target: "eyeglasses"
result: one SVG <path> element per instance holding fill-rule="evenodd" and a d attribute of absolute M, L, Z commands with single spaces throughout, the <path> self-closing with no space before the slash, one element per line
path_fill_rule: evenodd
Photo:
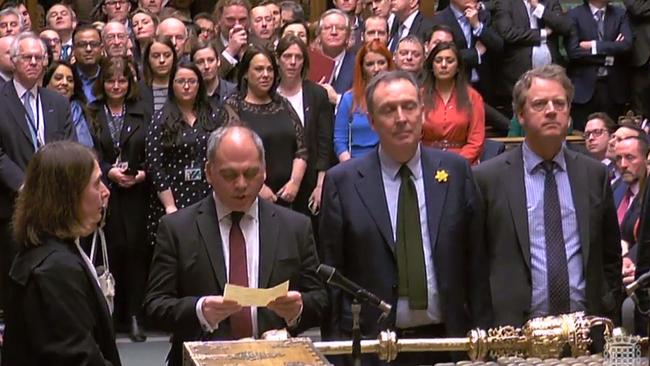
<path fill-rule="evenodd" d="M 125 40 L 127 37 L 127 35 L 122 33 L 118 34 L 106 34 L 105 36 L 106 40 Z"/>
<path fill-rule="evenodd" d="M 61 43 L 61 39 L 59 38 L 43 38 L 44 41 L 48 44 L 52 46 L 56 45 Z"/>
<path fill-rule="evenodd" d="M 93 48 L 98 48 L 101 46 L 101 42 L 99 41 L 80 41 L 75 43 L 75 47 L 81 48 L 84 49 L 89 47 L 95 49 Z"/>
<path fill-rule="evenodd" d="M 542 99 L 536 100 L 531 102 L 530 105 L 533 110 L 537 112 L 541 112 L 546 110 L 550 102 L 553 107 L 554 111 L 563 112 L 567 110 L 568 104 L 566 100 L 562 99 L 546 100 L 548 99 Z"/>
<path fill-rule="evenodd" d="M 347 26 L 343 25 L 339 25 L 333 24 L 331 25 L 323 25 L 323 30 L 328 30 L 331 32 L 335 30 L 339 32 L 342 32 L 346 30 L 347 28 Z"/>
<path fill-rule="evenodd" d="M 187 85 L 192 86 L 192 87 L 197 85 L 198 83 L 198 79 L 175 79 L 174 82 L 176 85 L 183 86 L 187 84 Z"/>
<path fill-rule="evenodd" d="M 32 61 L 33 60 L 37 63 L 41 63 L 45 60 L 46 56 L 42 55 L 30 55 L 26 54 L 24 55 L 18 55 L 17 58 L 23 62 L 28 63 Z"/>
<path fill-rule="evenodd" d="M 199 28 L 199 34 L 207 33 L 208 34 L 214 34 L 215 32 L 214 28 Z"/>
<path fill-rule="evenodd" d="M 112 7 L 114 7 L 118 5 L 122 5 L 121 6 L 128 4 L 126 0 L 112 0 L 110 1 L 106 1 L 105 0 L 104 5 Z"/>
<path fill-rule="evenodd" d="M 601 136 L 608 131 L 605 129 L 596 129 L 589 131 L 585 131 L 583 134 L 584 139 L 588 139 L 592 136 L 595 138 L 597 138 Z"/>

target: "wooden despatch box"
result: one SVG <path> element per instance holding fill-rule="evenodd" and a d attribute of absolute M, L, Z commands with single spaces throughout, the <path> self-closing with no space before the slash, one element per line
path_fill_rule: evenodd
<path fill-rule="evenodd" d="M 209 342 L 185 342 L 183 366 L 316 366 L 330 366 L 326 359 L 313 345 L 309 338 L 293 338 L 286 340 L 252 340 Z"/>

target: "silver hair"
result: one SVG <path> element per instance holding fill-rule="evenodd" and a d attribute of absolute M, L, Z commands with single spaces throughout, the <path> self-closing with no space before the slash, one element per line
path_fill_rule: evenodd
<path fill-rule="evenodd" d="M 20 42 L 26 39 L 32 39 L 37 40 L 41 47 L 43 51 L 43 55 L 46 56 L 47 54 L 47 47 L 44 41 L 40 38 L 41 37 L 33 32 L 29 31 L 27 32 L 23 32 L 17 35 L 11 44 L 10 49 L 10 55 L 12 60 L 14 61 L 20 53 Z"/>
<path fill-rule="evenodd" d="M 258 134 L 248 127 L 240 125 L 226 125 L 215 130 L 210 134 L 207 145 L 207 161 L 213 161 L 216 152 L 225 136 L 234 129 L 243 129 L 249 133 L 260 156 L 260 159 L 264 168 L 266 166 L 265 157 L 265 151 L 263 143 Z"/>
<path fill-rule="evenodd" d="M 320 16 L 316 30 L 316 35 L 318 36 L 321 34 L 322 30 L 322 25 L 323 19 L 330 15 L 336 14 L 341 16 L 345 19 L 346 23 L 346 26 L 348 34 L 351 32 L 351 20 L 348 14 L 337 8 L 333 8 L 326 11 Z"/>
<path fill-rule="evenodd" d="M 379 84 L 383 82 L 386 83 L 399 80 L 405 80 L 411 83 L 417 91 L 419 91 L 418 83 L 414 75 L 409 72 L 401 70 L 389 71 L 381 72 L 371 79 L 366 88 L 365 95 L 368 113 L 369 116 L 373 116 L 375 106 L 374 95 L 376 89 Z M 420 93 L 418 92 L 418 102 L 420 102 Z"/>
<path fill-rule="evenodd" d="M 76 14 L 75 12 L 70 5 L 63 3 L 59 2 L 54 4 L 50 7 L 46 13 L 45 18 L 46 22 L 49 26 L 49 16 L 52 10 L 53 6 L 59 5 L 65 7 L 68 11 L 70 14 L 72 22 L 76 22 Z"/>
<path fill-rule="evenodd" d="M 7 15 L 14 15 L 18 18 L 20 26 L 20 30 L 21 32 L 25 30 L 25 20 L 22 14 L 17 8 L 13 7 L 9 7 L 0 11 L 0 18 L 1 18 Z"/>
<path fill-rule="evenodd" d="M 155 34 L 157 36 L 161 35 L 161 31 L 160 31 L 162 24 L 169 20 L 175 20 L 181 23 L 185 32 L 185 36 L 188 37 L 189 37 L 189 32 L 186 25 L 181 20 L 177 18 L 172 16 L 173 17 L 169 17 L 161 21 L 160 22 L 156 28 Z"/>
<path fill-rule="evenodd" d="M 125 33 L 128 35 L 128 30 L 124 24 L 124 23 L 117 21 L 110 21 L 106 23 L 102 29 L 101 33 L 101 37 L 103 41 L 106 37 L 106 32 L 107 27 L 111 24 L 115 24 L 120 26 L 123 28 L 124 28 Z"/>

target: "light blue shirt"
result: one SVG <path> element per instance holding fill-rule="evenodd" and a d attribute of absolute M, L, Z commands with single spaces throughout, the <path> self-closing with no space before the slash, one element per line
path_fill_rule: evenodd
<path fill-rule="evenodd" d="M 462 11 L 458 10 L 453 4 L 448 5 L 456 18 L 463 32 L 467 45 L 468 49 L 472 49 L 472 34 L 476 37 L 480 36 L 483 29 L 483 24 L 481 23 L 478 28 L 473 31 L 469 20 Z M 475 68 L 471 68 L 471 82 L 477 82 L 479 79 L 478 73 Z M 478 60 L 478 64 L 481 64 L 481 55 L 477 49 Z"/>
<path fill-rule="evenodd" d="M 419 146 L 412 159 L 406 163 L 412 173 L 412 179 L 416 187 L 420 217 L 420 224 L 422 232 L 422 238 L 426 273 L 428 301 L 426 310 L 410 310 L 408 298 L 402 297 L 398 298 L 396 313 L 396 328 L 407 328 L 443 322 L 440 306 L 440 300 L 434 268 L 433 249 L 428 228 L 426 201 L 421 159 L 421 151 Z M 395 161 L 386 154 L 379 146 L 379 155 L 385 196 L 389 212 L 394 243 L 396 242 L 397 222 L 398 200 L 401 181 L 399 170 L 402 164 Z"/>
<path fill-rule="evenodd" d="M 75 100 L 70 102 L 70 107 L 71 115 L 77 138 L 78 142 L 88 147 L 93 148 L 94 144 L 91 135 L 88 124 L 83 111 L 82 107 L 79 102 L 79 101 Z"/>
<path fill-rule="evenodd" d="M 77 67 L 77 71 L 80 78 L 81 79 L 82 89 L 86 98 L 87 103 L 89 104 L 93 102 L 97 99 L 94 94 L 93 90 L 95 81 L 98 79 L 100 68 L 98 67 L 96 74 L 92 76 L 88 77 L 82 72 Z"/>
<path fill-rule="evenodd" d="M 523 158 L 531 258 L 532 288 L 531 317 L 548 315 L 549 310 L 544 216 L 544 194 L 545 172 L 541 165 L 543 159 L 533 152 L 524 141 L 523 146 Z M 571 312 L 586 310 L 585 289 L 585 280 L 576 212 L 572 196 L 571 187 L 565 161 L 564 146 L 553 159 L 556 164 L 555 175 L 562 219 L 562 228 L 565 245 L 570 291 L 570 308 Z"/>

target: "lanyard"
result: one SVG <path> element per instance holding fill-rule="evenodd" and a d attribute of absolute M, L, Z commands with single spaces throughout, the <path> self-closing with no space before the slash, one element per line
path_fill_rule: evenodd
<path fill-rule="evenodd" d="M 36 138 L 37 142 L 37 148 L 43 145 L 39 134 L 40 124 L 40 110 L 39 106 L 40 102 L 40 93 L 37 94 L 35 101 L 36 116 L 35 117 L 36 121 L 34 122 L 27 112 L 26 115 L 30 129 L 34 134 Z M 31 108 L 31 103 L 27 107 Z M 31 90 L 26 92 L 31 93 Z"/>

